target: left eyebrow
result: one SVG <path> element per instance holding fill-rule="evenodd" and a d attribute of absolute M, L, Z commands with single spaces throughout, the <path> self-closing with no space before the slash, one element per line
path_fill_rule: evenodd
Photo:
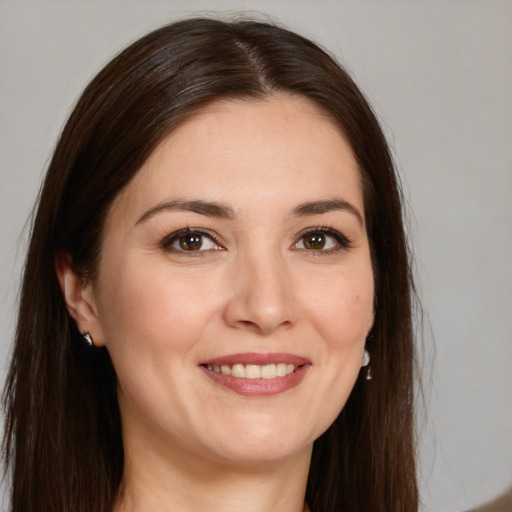
<path fill-rule="evenodd" d="M 306 202 L 299 205 L 292 211 L 292 216 L 297 217 L 327 213 L 333 211 L 345 211 L 355 216 L 360 224 L 364 226 L 364 218 L 360 211 L 352 204 L 340 198 L 335 198 L 331 199 Z"/>

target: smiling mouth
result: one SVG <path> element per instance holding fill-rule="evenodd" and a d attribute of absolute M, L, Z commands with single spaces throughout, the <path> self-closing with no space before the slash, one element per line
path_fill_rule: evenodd
<path fill-rule="evenodd" d="M 252 397 L 276 395 L 295 387 L 301 383 L 312 366 L 311 360 L 294 354 L 282 353 L 240 353 L 223 356 L 201 361 L 198 366 L 213 382 L 241 395 Z"/>
<path fill-rule="evenodd" d="M 298 369 L 296 365 L 288 363 L 282 363 L 262 365 L 237 363 L 232 365 L 214 365 L 210 364 L 202 365 L 210 371 L 238 378 L 253 379 L 272 379 L 280 377 L 285 377 Z"/>

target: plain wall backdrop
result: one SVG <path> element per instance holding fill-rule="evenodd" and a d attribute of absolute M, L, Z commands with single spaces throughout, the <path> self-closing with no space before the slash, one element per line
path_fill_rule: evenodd
<path fill-rule="evenodd" d="M 16 294 L 25 248 L 25 237 L 20 235 L 37 193 L 42 175 L 66 117 L 85 84 L 117 52 L 140 35 L 168 21 L 212 11 L 257 11 L 268 14 L 330 49 L 351 72 L 372 103 L 391 141 L 412 214 L 411 226 L 422 298 L 431 322 L 424 339 L 426 412 L 420 414 L 422 508 L 424 512 L 453 512 L 465 510 L 496 495 L 512 483 L 512 93 L 512 0 L 359 0 L 355 1 L 332 0 L 145 0 L 0 0 L 0 358 L 3 378 L 15 324 Z"/>

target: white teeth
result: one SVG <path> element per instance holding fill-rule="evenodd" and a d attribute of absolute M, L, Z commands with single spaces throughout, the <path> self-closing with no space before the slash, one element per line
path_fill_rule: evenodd
<path fill-rule="evenodd" d="M 208 370 L 239 378 L 258 379 L 270 379 L 278 377 L 283 377 L 295 371 L 296 367 L 292 364 L 283 363 L 263 365 L 257 365 L 249 364 L 248 365 L 240 364 L 228 365 L 220 365 L 222 366 L 207 364 L 206 366 Z"/>
<path fill-rule="evenodd" d="M 275 364 L 269 364 L 271 365 L 266 365 L 261 367 L 261 378 L 268 379 L 274 378 L 277 377 L 277 368 Z"/>
<path fill-rule="evenodd" d="M 245 366 L 242 364 L 236 364 L 232 366 L 231 373 L 232 376 L 237 377 L 245 378 L 246 377 L 246 373 Z"/>
<path fill-rule="evenodd" d="M 257 365 L 253 365 L 247 364 L 245 368 L 246 368 L 246 378 L 250 379 L 261 378 L 261 367 Z"/>

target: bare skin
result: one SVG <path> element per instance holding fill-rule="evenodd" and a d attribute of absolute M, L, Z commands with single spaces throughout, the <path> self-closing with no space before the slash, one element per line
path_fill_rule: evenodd
<path fill-rule="evenodd" d="M 93 283 L 73 273 L 69 260 L 63 257 L 56 267 L 69 310 L 81 331 L 90 331 L 96 345 L 108 347 L 116 372 L 126 460 L 124 478 L 116 512 L 187 511 L 302 512 L 313 443 L 331 424 L 345 404 L 360 370 L 366 336 L 372 325 L 374 284 L 359 173 L 352 151 L 336 127 L 305 98 L 273 96 L 261 102 L 217 102 L 183 124 L 163 140 L 132 181 L 114 201 L 106 222 L 99 270 Z M 291 373 L 252 378 L 248 372 L 278 371 L 284 368 Z M 254 364 L 254 358 L 269 359 L 271 364 Z M 235 365 L 248 374 L 234 375 Z M 229 364 L 208 364 L 228 358 Z"/>

